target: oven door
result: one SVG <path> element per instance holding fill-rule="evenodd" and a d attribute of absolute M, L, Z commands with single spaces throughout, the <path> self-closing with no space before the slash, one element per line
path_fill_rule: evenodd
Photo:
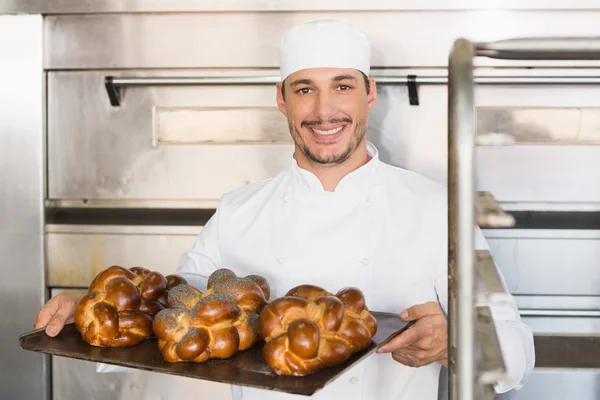
<path fill-rule="evenodd" d="M 509 289 L 517 301 L 523 320 L 534 332 L 537 365 L 520 390 L 514 390 L 499 397 L 504 400 L 558 400 L 569 399 L 600 400 L 600 270 L 598 266 L 600 243 L 600 230 L 565 230 L 514 229 L 510 230 L 488 230 L 484 232 L 491 249 L 492 255 L 504 274 Z"/>
<path fill-rule="evenodd" d="M 119 76 L 155 78 L 167 75 L 171 77 L 201 75 L 198 71 L 153 72 L 141 71 L 54 71 L 48 73 L 48 196 L 51 206 L 122 207 L 164 207 L 213 208 L 223 194 L 248 184 L 269 178 L 290 165 L 293 147 L 286 119 L 275 106 L 275 85 L 175 86 L 158 86 L 130 87 L 123 93 L 119 106 L 111 106 L 105 83 L 106 78 Z"/>

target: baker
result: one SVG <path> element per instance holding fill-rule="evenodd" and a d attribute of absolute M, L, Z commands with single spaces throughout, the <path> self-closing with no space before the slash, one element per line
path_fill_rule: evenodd
<path fill-rule="evenodd" d="M 177 272 L 201 290 L 205 289 L 208 276 L 217 268 L 226 267 L 242 276 L 257 274 L 268 278 L 274 299 L 298 284 L 315 284 L 333 292 L 345 286 L 356 286 L 363 290 L 370 310 L 398 313 L 405 320 L 417 320 L 415 326 L 391 341 L 377 353 L 362 361 L 314 397 L 320 399 L 408 399 L 433 400 L 445 392 L 445 368 L 447 364 L 447 193 L 444 187 L 417 174 L 382 162 L 375 146 L 366 139 L 368 117 L 377 100 L 376 81 L 369 75 L 371 53 L 369 41 L 363 32 L 348 24 L 328 19 L 298 25 L 286 32 L 281 42 L 280 53 L 281 83 L 277 84 L 277 105 L 287 120 L 295 148 L 289 167 L 272 178 L 240 188 L 223 196 L 215 213 L 198 236 L 192 249 L 181 257 Z M 497 392 L 505 392 L 519 385 L 535 364 L 531 330 L 521 322 L 516 304 L 492 311 L 508 371 L 508 379 L 496 386 Z M 47 333 L 53 337 L 72 319 L 77 297 L 70 294 L 61 294 L 50 300 L 39 312 L 35 328 L 46 326 Z M 296 397 L 288 394 L 233 386 L 233 399 L 288 400 Z M 485 239 L 477 231 L 477 248 L 486 248 Z"/>

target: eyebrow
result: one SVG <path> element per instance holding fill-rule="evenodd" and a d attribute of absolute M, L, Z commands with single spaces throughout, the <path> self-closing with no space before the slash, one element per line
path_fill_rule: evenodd
<path fill-rule="evenodd" d="M 300 85 L 310 85 L 314 82 L 310 79 L 300 79 L 291 82 L 290 85 L 292 87 Z M 352 80 L 357 81 L 357 78 L 351 75 L 339 75 L 332 78 L 332 81 L 338 82 L 344 80 Z"/>
<path fill-rule="evenodd" d="M 313 81 L 309 79 L 299 79 L 301 80 L 296 80 L 290 83 L 290 86 L 293 87 L 295 86 L 304 84 L 305 85 L 309 85 L 313 84 Z"/>
<path fill-rule="evenodd" d="M 352 80 L 356 81 L 357 79 L 357 78 L 351 75 L 340 75 L 335 77 L 331 80 L 338 82 L 344 80 Z"/>

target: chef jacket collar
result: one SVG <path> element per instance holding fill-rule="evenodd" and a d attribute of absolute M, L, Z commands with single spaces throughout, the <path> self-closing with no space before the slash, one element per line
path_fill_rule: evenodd
<path fill-rule="evenodd" d="M 373 183 L 372 176 L 379 163 L 379 154 L 378 150 L 371 142 L 367 141 L 367 152 L 371 159 L 365 164 L 343 177 L 337 186 L 334 193 L 343 191 L 347 189 L 354 189 L 371 186 Z M 325 192 L 324 187 L 316 175 L 298 166 L 295 155 L 292 158 L 292 173 L 296 182 L 306 188 L 315 190 L 321 192 Z"/>

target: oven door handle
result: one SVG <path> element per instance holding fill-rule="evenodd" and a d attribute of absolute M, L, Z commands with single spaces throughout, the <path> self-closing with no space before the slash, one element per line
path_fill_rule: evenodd
<path fill-rule="evenodd" d="M 280 77 L 276 75 L 269 76 L 214 76 L 148 77 L 127 77 L 105 76 L 105 87 L 112 106 L 120 106 L 123 99 L 125 87 L 154 86 L 192 86 L 215 85 L 273 85 L 280 82 Z M 514 85 L 523 84 L 527 85 L 534 84 L 544 84 L 548 85 L 561 84 L 600 85 L 600 76 L 584 76 L 566 75 L 564 76 L 477 76 L 474 80 L 476 84 L 499 85 L 507 84 Z M 378 84 L 387 84 L 406 85 L 408 89 L 409 105 L 419 105 L 417 85 L 447 85 L 448 76 L 387 75 L 373 76 Z"/>
<path fill-rule="evenodd" d="M 600 310 L 580 310 L 558 309 L 524 309 L 519 309 L 521 317 L 567 317 L 590 318 L 600 318 Z"/>
<path fill-rule="evenodd" d="M 274 85 L 281 81 L 280 76 L 276 75 L 264 76 L 258 75 L 254 76 L 203 76 L 159 77 L 127 77 L 105 76 L 105 86 L 112 106 L 120 106 L 123 98 L 123 88 L 129 86 L 192 86 L 215 85 Z M 414 106 L 419 104 L 417 89 L 416 84 L 447 84 L 447 76 L 423 76 L 410 75 L 378 76 L 374 77 L 378 84 L 402 84 L 408 86 L 409 98 L 409 103 Z M 597 81 L 600 83 L 600 76 Z"/>

